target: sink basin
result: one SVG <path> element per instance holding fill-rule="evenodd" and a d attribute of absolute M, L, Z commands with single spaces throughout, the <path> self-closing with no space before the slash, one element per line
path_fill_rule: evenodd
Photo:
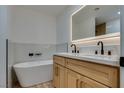
<path fill-rule="evenodd" d="M 100 55 L 82 55 L 82 57 L 92 58 L 95 59 L 106 60 L 115 61 L 119 60 L 117 56 L 112 56 Z M 80 54 L 79 56 L 81 56 Z"/>

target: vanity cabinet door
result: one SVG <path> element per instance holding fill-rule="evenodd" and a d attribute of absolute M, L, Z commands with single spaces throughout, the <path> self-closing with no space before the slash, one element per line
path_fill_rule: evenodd
<path fill-rule="evenodd" d="M 53 64 L 53 86 L 55 87 L 59 87 L 59 83 L 58 72 L 58 65 L 57 64 Z"/>
<path fill-rule="evenodd" d="M 59 88 L 64 88 L 65 86 L 65 68 L 59 65 L 58 66 L 58 72 L 59 84 Z"/>
<path fill-rule="evenodd" d="M 54 74 L 53 83 L 54 87 L 59 88 L 64 88 L 65 86 L 65 68 L 57 64 L 54 64 Z"/>
<path fill-rule="evenodd" d="M 108 87 L 98 82 L 88 78 L 77 73 L 73 71 L 67 69 L 66 72 L 66 87 L 69 88 L 108 88 Z"/>
<path fill-rule="evenodd" d="M 80 85 L 77 85 L 81 88 L 108 88 L 108 87 L 100 83 L 86 77 L 82 76 L 82 79 L 81 77 L 78 84 Z"/>
<path fill-rule="evenodd" d="M 66 87 L 69 88 L 78 88 L 78 84 L 79 86 L 78 82 L 79 84 L 80 75 L 77 73 L 67 69 L 66 72 Z"/>

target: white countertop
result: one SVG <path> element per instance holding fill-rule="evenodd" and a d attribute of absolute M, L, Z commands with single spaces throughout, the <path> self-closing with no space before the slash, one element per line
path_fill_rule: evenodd
<path fill-rule="evenodd" d="M 99 55 L 89 55 L 79 54 L 81 53 L 77 54 L 73 53 L 74 54 L 70 53 L 58 53 L 54 55 L 70 58 L 77 59 L 86 61 L 96 63 L 108 65 L 112 66 L 116 66 L 119 67 L 120 66 L 119 63 L 119 58 L 115 56 L 111 56 Z"/>

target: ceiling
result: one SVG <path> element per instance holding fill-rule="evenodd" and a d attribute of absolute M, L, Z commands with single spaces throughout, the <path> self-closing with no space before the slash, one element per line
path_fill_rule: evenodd
<path fill-rule="evenodd" d="M 53 16 L 57 16 L 58 15 L 66 9 L 69 5 L 20 5 L 22 6 L 17 6 L 15 7 L 20 7 L 29 9 L 43 13 L 48 14 Z"/>

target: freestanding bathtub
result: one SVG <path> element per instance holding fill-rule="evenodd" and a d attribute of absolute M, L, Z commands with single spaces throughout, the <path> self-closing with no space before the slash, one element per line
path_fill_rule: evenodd
<path fill-rule="evenodd" d="M 41 83 L 52 80 L 53 70 L 53 61 L 51 60 L 47 60 L 43 61 L 38 61 L 30 62 L 20 63 L 16 64 L 13 66 L 18 79 L 21 86 L 23 87 L 27 87 L 35 85 Z"/>

